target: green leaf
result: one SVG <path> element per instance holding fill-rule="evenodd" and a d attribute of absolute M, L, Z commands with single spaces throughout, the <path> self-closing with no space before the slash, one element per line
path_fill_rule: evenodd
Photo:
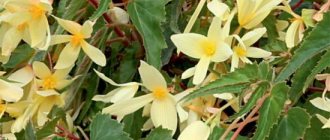
<path fill-rule="evenodd" d="M 165 4 L 169 1 L 167 0 L 134 0 L 129 3 L 127 9 L 133 23 L 136 27 L 138 31 L 142 36 L 143 37 L 144 45 L 146 53 L 147 62 L 155 67 L 159 69 L 161 66 L 161 50 L 166 47 L 166 43 L 163 36 L 162 32 L 161 23 L 162 22 L 166 19 L 165 14 Z"/>
<path fill-rule="evenodd" d="M 2 65 L 2 67 L 6 69 L 9 68 L 14 68 L 18 66 L 19 65 L 23 65 L 23 64 L 28 62 L 28 60 L 32 57 L 34 53 L 34 49 L 32 49 L 29 45 L 25 44 L 18 46 L 12 53 L 9 60 L 6 64 Z"/>
<path fill-rule="evenodd" d="M 56 125 L 60 118 L 56 118 L 52 120 L 47 122 L 41 129 L 36 132 L 36 136 L 38 140 L 42 140 L 44 138 L 53 134 L 54 134 Z"/>
<path fill-rule="evenodd" d="M 282 81 L 286 79 L 293 73 L 303 64 L 309 59 L 316 55 L 317 54 L 330 47 L 330 41 L 329 43 L 330 38 L 329 34 L 330 30 L 329 26 L 330 24 L 330 12 L 326 13 L 325 13 L 323 17 L 324 17 L 322 21 L 317 24 L 316 26 L 310 33 L 303 41 L 299 47 L 295 52 L 292 58 L 287 65 L 279 74 L 275 80 L 275 82 L 277 82 Z"/>
<path fill-rule="evenodd" d="M 308 76 L 312 71 L 311 67 L 312 68 L 315 67 L 315 66 L 320 58 L 320 56 L 315 56 L 311 59 L 310 59 L 296 71 L 292 79 L 292 83 L 291 88 L 289 91 L 289 96 L 290 100 L 294 103 L 296 103 L 301 96 L 304 92 L 303 91 L 305 84 L 305 82 L 300 82 L 302 81 L 306 81 L 306 80 Z"/>
<path fill-rule="evenodd" d="M 90 139 L 93 140 L 132 140 L 128 135 L 127 133 L 123 131 L 123 126 L 115 120 L 111 119 L 111 116 L 109 115 L 103 114 L 100 114 L 96 115 L 92 122 L 90 126 Z"/>
<path fill-rule="evenodd" d="M 303 139 L 306 140 L 329 140 L 330 138 L 330 129 L 322 129 L 323 123 L 315 116 L 313 116 L 310 122 L 311 123 L 311 127 L 307 129 Z"/>
<path fill-rule="evenodd" d="M 227 130 L 221 127 L 216 126 L 216 127 L 213 128 L 212 132 L 209 137 L 208 140 L 219 140 L 223 134 L 223 133 Z M 230 140 L 233 134 L 235 133 L 231 132 L 228 132 L 230 133 L 226 136 L 225 140 Z M 240 134 L 237 138 L 237 140 L 248 140 L 248 138 L 246 137 L 240 136 Z"/>
<path fill-rule="evenodd" d="M 136 139 L 137 139 L 141 138 L 142 134 L 142 130 L 141 129 L 143 126 L 146 120 L 146 118 L 143 118 L 142 113 L 143 109 L 141 109 L 131 114 L 125 116 L 123 120 L 124 127 L 124 131 L 130 134 L 131 138 Z"/>
<path fill-rule="evenodd" d="M 270 96 L 265 100 L 262 106 L 259 111 L 259 119 L 257 125 L 257 129 L 252 139 L 255 140 L 260 140 L 264 139 L 269 135 L 270 131 L 273 126 L 277 121 L 284 106 L 285 100 L 286 102 L 287 96 L 288 88 L 284 82 L 276 84 L 273 88 L 272 88 Z"/>
<path fill-rule="evenodd" d="M 31 122 L 30 122 L 26 125 L 25 129 L 24 129 L 19 132 L 14 134 L 17 139 L 20 140 L 36 140 L 36 136 L 35 135 L 33 126 Z"/>
<path fill-rule="evenodd" d="M 237 69 L 235 71 L 223 76 L 217 80 L 206 85 L 194 91 L 182 99 L 189 100 L 198 97 L 213 94 L 217 94 L 226 92 L 233 93 L 239 93 L 241 92 L 248 87 L 249 87 L 250 83 L 254 82 L 261 77 L 259 71 L 258 66 L 257 64 L 253 64 L 251 65 L 247 65 L 243 68 Z"/>
<path fill-rule="evenodd" d="M 160 128 L 162 127 L 159 127 L 155 129 L 150 132 L 150 133 L 146 138 L 146 140 L 172 140 L 171 131 L 171 130 Z"/>
<path fill-rule="evenodd" d="M 100 2 L 98 6 L 99 6 L 97 9 L 92 15 L 89 19 L 89 20 L 93 20 L 92 21 L 97 19 L 101 16 L 106 12 L 107 12 L 109 5 L 109 3 L 112 1 L 108 0 L 100 0 Z"/>
<path fill-rule="evenodd" d="M 309 119 L 310 121 L 310 117 L 309 115 L 304 109 L 297 107 L 294 108 L 291 108 L 286 115 L 282 118 L 279 124 L 273 132 L 272 130 L 271 136 L 269 140 L 285 140 L 283 139 L 292 140 L 297 140 L 304 136 L 305 131 L 310 124 Z"/>
<path fill-rule="evenodd" d="M 228 121 L 231 121 L 249 112 L 255 105 L 258 99 L 260 99 L 266 92 L 270 86 L 269 82 L 263 82 L 259 84 L 258 85 L 258 86 L 251 95 L 251 96 L 246 104 L 241 108 L 239 112 L 229 117 Z"/>
<path fill-rule="evenodd" d="M 330 51 L 327 51 L 321 58 L 318 62 L 314 69 L 308 74 L 308 76 L 305 81 L 304 90 L 310 85 L 315 78 L 316 75 L 330 66 L 330 60 L 329 62 L 330 55 Z"/>

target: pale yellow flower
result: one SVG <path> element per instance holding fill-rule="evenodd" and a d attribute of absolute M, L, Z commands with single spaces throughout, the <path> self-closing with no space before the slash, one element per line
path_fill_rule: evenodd
<path fill-rule="evenodd" d="M 238 19 L 240 26 L 241 26 L 247 29 L 250 29 L 257 26 L 259 24 L 267 17 L 272 10 L 274 8 L 279 4 L 280 4 L 282 0 L 237 0 L 238 14 Z"/>
<path fill-rule="evenodd" d="M 69 42 L 67 44 L 62 51 L 60 55 L 56 65 L 55 64 L 55 69 L 62 69 L 67 68 L 73 65 L 77 59 L 81 48 L 83 49 L 83 50 L 92 61 L 101 66 L 105 66 L 106 62 L 106 58 L 104 54 L 100 50 L 86 42 L 86 39 L 90 38 L 93 30 L 93 24 L 95 24 L 91 21 L 86 21 L 82 26 L 79 24 L 75 22 L 67 20 L 62 19 L 55 17 L 55 18 L 59 24 L 61 26 L 72 35 L 56 35 L 52 36 L 51 42 L 51 46 L 52 45 Z"/>
<path fill-rule="evenodd" d="M 102 79 L 112 85 L 117 86 L 119 87 L 111 91 L 105 95 L 98 95 L 94 96 L 92 100 L 97 101 L 101 101 L 107 103 L 112 102 L 110 103 L 114 103 L 126 100 L 133 98 L 139 87 L 140 83 L 135 82 L 131 82 L 122 84 L 119 84 L 115 82 L 111 79 L 107 77 L 102 73 L 98 72 L 99 71 L 94 70 L 97 75 Z"/>
<path fill-rule="evenodd" d="M 44 63 L 38 61 L 34 61 L 36 62 L 33 62 L 33 70 L 37 78 L 36 81 L 37 90 L 36 91 L 38 94 L 46 96 L 49 95 L 53 95 L 58 94 L 58 91 L 66 87 L 70 84 L 75 80 L 75 78 L 69 79 L 69 77 L 68 75 L 71 70 L 72 67 L 71 67 L 64 69 L 57 69 L 53 74 L 50 70 Z"/>
<path fill-rule="evenodd" d="M 110 16 L 114 23 L 121 24 L 127 24 L 129 21 L 129 16 L 127 12 L 123 9 L 119 7 L 110 7 L 109 11 L 108 12 Z"/>
<path fill-rule="evenodd" d="M 22 68 L 8 76 L 8 78 L 6 79 L 0 79 L 0 99 L 4 100 L 8 102 L 16 102 L 20 100 L 23 96 L 23 91 L 22 87 L 24 86 L 32 80 L 33 76 L 32 69 L 28 66 Z"/>
<path fill-rule="evenodd" d="M 207 140 L 209 136 L 211 131 L 209 126 L 207 126 L 204 122 L 200 121 L 196 121 L 192 123 L 185 128 L 178 138 L 178 140 Z"/>
<path fill-rule="evenodd" d="M 42 50 L 46 50 L 48 48 L 50 40 L 50 31 L 47 18 L 47 14 L 52 12 L 52 8 L 51 4 L 47 1 L 41 0 L 7 0 L 3 5 L 5 10 L 3 14 L 0 15 L 0 20 L 4 26 L 0 28 L 7 28 L 2 30 L 7 30 L 4 35 L 2 39 L 2 55 L 9 55 L 17 46 L 22 39 L 27 43 L 33 48 L 37 48 Z"/>
<path fill-rule="evenodd" d="M 216 16 L 218 17 L 222 17 L 223 20 L 226 20 L 230 13 L 230 9 L 229 8 L 225 3 L 221 2 L 221 0 L 213 0 L 207 4 L 207 7 L 209 10 L 210 11 Z"/>
<path fill-rule="evenodd" d="M 176 46 L 178 50 L 189 56 L 194 58 L 199 59 L 199 63 L 189 72 L 194 71 L 194 75 L 193 82 L 195 85 L 199 84 L 203 81 L 206 76 L 210 62 L 222 62 L 228 59 L 232 55 L 232 51 L 229 45 L 225 41 L 229 34 L 229 27 L 221 29 L 221 18 L 217 17 L 214 17 L 209 29 L 207 36 L 202 35 L 194 33 L 187 33 L 172 35 L 171 39 Z"/>
<path fill-rule="evenodd" d="M 153 125 L 157 127 L 161 126 L 170 130 L 172 130 L 173 135 L 176 130 L 177 126 L 177 119 L 176 102 L 173 96 L 169 92 L 167 88 L 167 84 L 164 78 L 159 71 L 155 68 L 142 61 L 141 62 L 141 66 L 139 67 L 139 71 L 142 81 L 142 85 L 146 87 L 150 92 L 150 93 L 124 101 L 118 102 L 110 106 L 103 109 L 101 113 L 108 113 L 112 115 L 117 115 L 118 117 L 122 117 L 128 114 L 132 113 L 146 105 L 152 102 L 150 109 L 150 115 Z"/>
<path fill-rule="evenodd" d="M 314 106 L 324 111 L 329 112 L 330 112 L 330 100 L 328 98 L 324 98 L 318 97 L 316 98 L 315 98 L 309 101 L 314 105 Z M 316 114 L 320 121 L 324 124 L 322 128 L 330 128 L 330 118 L 328 119 L 327 119 L 324 117 L 318 114 Z"/>
<path fill-rule="evenodd" d="M 233 48 L 234 54 L 233 52 L 231 63 L 231 71 L 235 71 L 233 70 L 238 67 L 239 63 L 239 59 L 240 60 L 244 63 L 249 63 L 249 64 L 253 63 L 248 59 L 248 57 L 255 58 L 265 58 L 271 56 L 271 52 L 266 51 L 262 49 L 255 47 L 251 47 L 251 45 L 252 45 L 256 42 L 263 36 L 266 31 L 266 28 L 257 28 L 245 34 L 241 39 L 236 35 L 234 35 L 237 40 L 238 40 L 239 44 Z"/>

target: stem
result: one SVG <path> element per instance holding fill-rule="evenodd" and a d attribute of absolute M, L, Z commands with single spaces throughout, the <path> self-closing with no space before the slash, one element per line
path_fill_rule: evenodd
<path fill-rule="evenodd" d="M 305 1 L 303 0 L 299 0 L 293 7 L 292 5 L 292 9 L 293 11 L 297 9 L 297 8 L 301 6 L 301 4 Z"/>
<path fill-rule="evenodd" d="M 54 133 L 57 135 L 65 138 L 69 138 L 71 140 L 80 140 L 80 138 L 76 137 L 76 136 L 61 126 L 57 125 L 56 126 L 57 128 L 63 132 L 58 133 Z"/>
<path fill-rule="evenodd" d="M 206 1 L 207 0 L 202 0 L 198 3 L 197 7 L 194 12 L 192 16 L 188 22 L 188 23 L 185 29 L 184 28 L 184 33 L 189 33 L 191 30 L 194 24 L 197 19 L 197 18 L 201 11 Z"/>
<path fill-rule="evenodd" d="M 225 139 L 232 129 L 236 128 L 234 127 L 236 124 L 241 118 L 239 117 L 235 119 L 229 126 L 220 138 L 220 140 L 225 140 Z"/>
<path fill-rule="evenodd" d="M 241 124 L 235 132 L 232 137 L 231 140 L 236 140 L 239 134 L 246 124 L 247 125 L 252 120 L 254 115 L 258 112 L 260 108 L 263 104 L 264 102 L 270 94 L 271 93 L 269 93 L 265 95 L 258 100 L 256 105 L 255 107 L 247 117 Z"/>
<path fill-rule="evenodd" d="M 117 26 L 115 26 L 114 29 L 115 33 L 120 37 L 126 37 L 124 32 Z M 113 22 L 109 15 L 105 13 L 104 12 L 103 17 L 108 24 L 112 24 Z M 97 9 L 99 4 L 97 0 L 88 0 L 91 5 L 95 8 Z M 123 41 L 123 44 L 126 46 L 130 45 L 129 44 L 128 40 L 124 40 L 126 41 Z"/>

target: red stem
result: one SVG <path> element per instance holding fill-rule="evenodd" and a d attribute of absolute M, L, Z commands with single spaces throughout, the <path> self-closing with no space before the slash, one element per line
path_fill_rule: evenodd
<path fill-rule="evenodd" d="M 115 26 L 114 29 L 115 33 L 120 37 L 126 37 L 124 32 L 117 26 Z M 113 22 L 109 15 L 105 13 L 104 12 L 103 17 L 108 24 L 111 24 Z M 98 7 L 99 4 L 97 0 L 88 0 L 91 5 L 95 8 L 99 8 Z M 130 43 L 126 40 L 123 41 L 123 42 L 125 46 L 128 46 L 129 44 Z"/>
<path fill-rule="evenodd" d="M 301 5 L 304 1 L 305 0 L 300 0 L 293 6 L 292 7 L 293 12 L 295 9 L 296 9 L 301 6 Z"/>

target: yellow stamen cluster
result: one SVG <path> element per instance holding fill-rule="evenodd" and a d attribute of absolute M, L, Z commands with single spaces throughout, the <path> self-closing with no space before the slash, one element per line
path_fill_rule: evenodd
<path fill-rule="evenodd" d="M 236 54 L 240 57 L 242 57 L 246 56 L 246 50 L 244 48 L 236 46 L 237 47 L 233 47 L 235 48 L 233 49 Z"/>
<path fill-rule="evenodd" d="M 39 18 L 46 13 L 46 11 L 41 5 L 38 4 L 36 5 L 31 6 L 30 10 L 29 8 L 29 12 L 33 15 L 31 16 L 36 19 L 37 18 Z"/>
<path fill-rule="evenodd" d="M 72 45 L 75 46 L 79 46 L 83 40 L 84 38 L 82 34 L 76 34 L 72 36 L 71 41 Z"/>
<path fill-rule="evenodd" d="M 51 76 L 43 80 L 43 82 L 42 87 L 47 90 L 48 89 L 54 89 L 56 85 L 57 82 L 55 78 Z"/>
<path fill-rule="evenodd" d="M 162 100 L 166 98 L 168 93 L 167 91 L 168 90 L 161 87 L 158 87 L 154 89 L 152 93 L 152 95 L 153 95 L 155 99 L 160 100 Z"/>
<path fill-rule="evenodd" d="M 210 56 L 214 55 L 214 54 L 216 51 L 216 43 L 213 41 L 207 40 L 203 40 L 205 41 L 202 41 L 200 45 L 201 45 L 206 56 Z"/>

